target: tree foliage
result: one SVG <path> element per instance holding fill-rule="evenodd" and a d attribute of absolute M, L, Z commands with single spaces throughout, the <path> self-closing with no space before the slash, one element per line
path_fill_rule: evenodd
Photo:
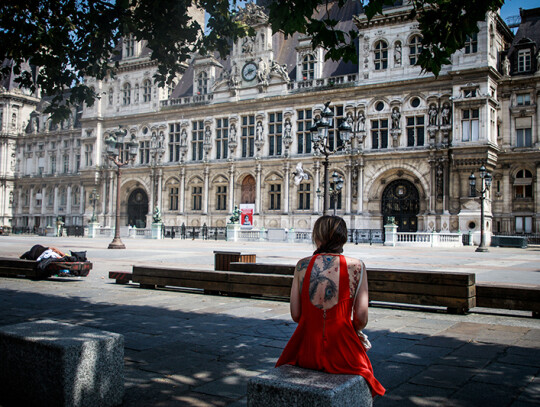
<path fill-rule="evenodd" d="M 138 40 L 146 40 L 151 51 L 151 59 L 159 63 L 155 81 L 162 87 L 184 69 L 182 64 L 196 52 L 219 51 L 222 56 L 227 55 L 232 40 L 252 33 L 252 29 L 235 18 L 236 0 L 129 0 L 3 0 L 0 6 L 0 55 L 11 61 L 0 70 L 1 77 L 14 73 L 19 86 L 33 91 L 37 88 L 53 98 L 47 110 L 54 120 L 63 120 L 69 115 L 70 107 L 83 102 L 91 106 L 98 96 L 85 82 L 85 77 L 103 78 L 114 73 L 118 66 L 112 57 L 119 52 L 117 46 L 123 37 L 131 35 Z M 412 0 L 412 14 L 418 19 L 423 38 L 423 50 L 418 61 L 424 71 L 438 75 L 443 64 L 449 64 L 451 55 L 457 50 L 463 47 L 467 36 L 477 31 L 477 22 L 485 19 L 486 11 L 498 9 L 504 0 Z M 299 32 L 312 37 L 314 46 L 320 46 L 327 50 L 326 57 L 335 60 L 357 61 L 355 42 L 358 35 L 356 30 L 345 32 L 337 28 L 339 22 L 326 13 L 331 0 L 269 0 L 268 4 L 270 24 L 274 30 L 289 35 Z M 384 6 L 394 5 L 393 0 L 366 0 L 364 10 L 369 19 L 384 12 Z M 208 17 L 206 30 L 188 16 L 191 6 L 206 10 Z M 27 62 L 40 68 L 37 75 L 23 68 Z M 339 7 L 343 7 L 347 0 L 335 0 Z M 68 100 L 64 97 L 66 88 L 70 90 Z"/>

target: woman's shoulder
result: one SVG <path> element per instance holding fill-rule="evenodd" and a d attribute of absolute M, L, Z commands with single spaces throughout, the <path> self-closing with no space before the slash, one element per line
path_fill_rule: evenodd
<path fill-rule="evenodd" d="M 361 269 L 364 265 L 363 261 L 357 258 L 351 257 L 347 257 L 346 255 L 345 259 L 348 267 L 350 268 Z"/>
<path fill-rule="evenodd" d="M 307 268 L 312 258 L 312 256 L 308 256 L 299 260 L 296 265 L 296 270 L 299 271 L 305 271 Z"/>

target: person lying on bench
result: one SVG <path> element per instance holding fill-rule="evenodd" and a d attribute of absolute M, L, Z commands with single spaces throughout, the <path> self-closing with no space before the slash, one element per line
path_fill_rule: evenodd
<path fill-rule="evenodd" d="M 344 220 L 336 216 L 322 216 L 314 224 L 312 239 L 317 248 L 312 256 L 302 259 L 297 263 L 291 288 L 290 303 L 291 317 L 298 325 L 276 364 L 276 367 L 287 364 L 337 374 L 353 374 L 363 376 L 370 387 L 373 397 L 385 394 L 385 389 L 374 376 L 372 366 L 365 350 L 371 346 L 362 331 L 368 320 L 368 286 L 365 265 L 361 260 L 342 256 L 343 246 L 347 241 L 347 228 Z"/>
<path fill-rule="evenodd" d="M 83 262 L 87 260 L 86 256 L 86 252 L 75 252 L 71 251 L 71 255 L 67 255 L 56 248 L 52 247 L 45 247 L 41 245 L 34 245 L 31 249 L 20 256 L 20 259 L 34 260 L 38 262 L 38 269 L 44 270 L 53 262 L 57 261 L 60 262 Z"/>

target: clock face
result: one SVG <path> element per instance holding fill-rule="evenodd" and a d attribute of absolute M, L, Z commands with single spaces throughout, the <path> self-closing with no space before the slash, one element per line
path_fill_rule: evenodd
<path fill-rule="evenodd" d="M 252 62 L 247 62 L 242 69 L 242 77 L 247 81 L 251 81 L 256 78 L 257 69 L 256 65 Z"/>

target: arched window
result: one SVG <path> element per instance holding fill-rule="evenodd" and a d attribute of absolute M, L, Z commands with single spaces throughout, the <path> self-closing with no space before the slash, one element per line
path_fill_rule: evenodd
<path fill-rule="evenodd" d="M 375 70 L 382 70 L 387 69 L 388 65 L 388 45 L 386 42 L 381 40 L 375 44 L 374 57 L 374 62 Z"/>
<path fill-rule="evenodd" d="M 148 79 L 146 79 L 143 83 L 143 102 L 149 102 L 151 101 L 151 97 L 152 85 L 150 80 Z"/>
<path fill-rule="evenodd" d="M 197 80 L 197 94 L 200 95 L 204 95 L 208 93 L 208 76 L 206 72 L 202 72 L 198 75 Z"/>
<path fill-rule="evenodd" d="M 314 79 L 315 58 L 313 54 L 308 54 L 304 56 L 302 63 L 302 79 L 305 80 L 310 80 Z"/>
<path fill-rule="evenodd" d="M 124 39 L 125 51 L 125 56 L 128 57 L 133 57 L 135 53 L 135 39 L 131 36 Z"/>
<path fill-rule="evenodd" d="M 418 35 L 412 36 L 409 42 L 409 59 L 410 65 L 416 65 L 418 61 L 419 56 L 422 51 L 421 37 Z"/>
<path fill-rule="evenodd" d="M 532 198 L 533 196 L 532 174 L 529 170 L 523 169 L 517 172 L 514 182 L 514 197 L 519 199 L 520 198 Z"/>
<path fill-rule="evenodd" d="M 126 83 L 123 87 L 123 105 L 129 105 L 131 102 L 131 85 L 128 83 Z"/>

